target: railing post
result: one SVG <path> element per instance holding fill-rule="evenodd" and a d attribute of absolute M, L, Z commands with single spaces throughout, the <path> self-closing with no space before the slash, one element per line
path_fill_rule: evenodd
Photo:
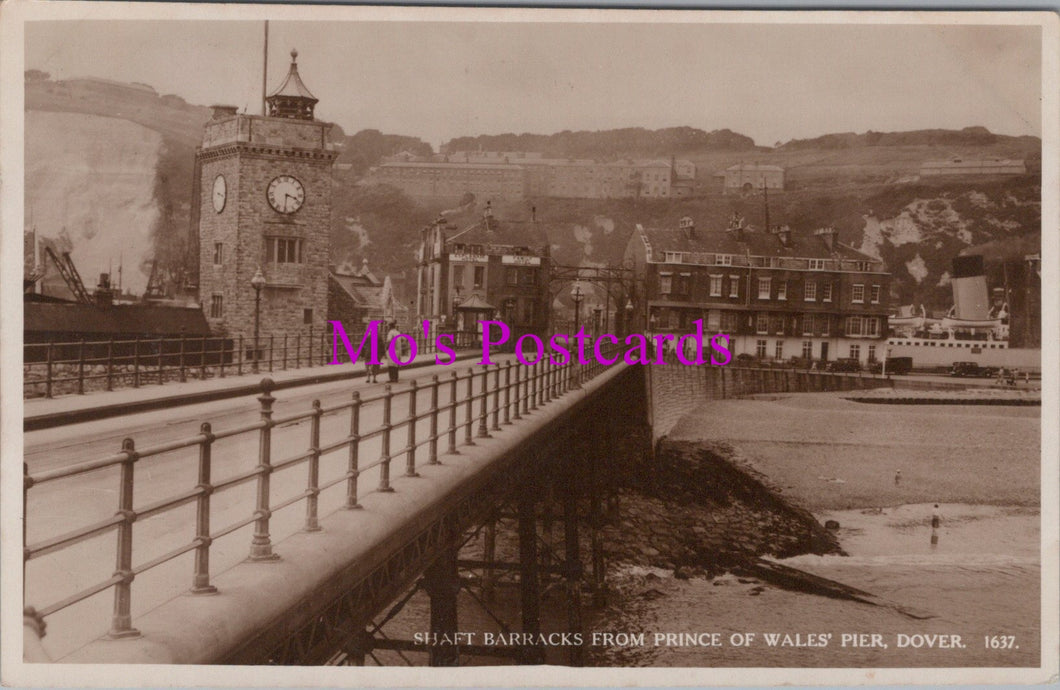
<path fill-rule="evenodd" d="M 134 376 L 133 385 L 135 389 L 140 386 L 140 370 L 139 347 L 139 336 L 134 341 Z"/>
<path fill-rule="evenodd" d="M 225 374 L 224 370 L 225 364 L 225 357 L 228 346 L 228 338 L 222 337 L 219 342 L 219 377 L 224 378 Z M 233 348 L 235 342 L 233 339 Z"/>
<path fill-rule="evenodd" d="M 112 336 L 108 341 L 107 358 L 106 385 L 106 391 L 113 391 L 113 350 L 114 340 Z"/>
<path fill-rule="evenodd" d="M 159 385 L 164 385 L 164 340 L 160 337 L 158 340 L 158 377 Z"/>
<path fill-rule="evenodd" d="M 387 383 L 384 387 L 383 410 L 380 465 L 380 482 L 378 490 L 382 492 L 390 492 L 394 491 L 390 484 L 389 474 L 390 468 L 391 413 L 393 393 L 391 384 Z"/>
<path fill-rule="evenodd" d="M 269 336 L 269 358 L 268 362 L 269 366 L 269 371 L 271 374 L 274 370 L 274 334 L 270 333 Z"/>
<path fill-rule="evenodd" d="M 437 451 L 438 443 L 439 385 L 439 378 L 436 374 L 431 377 L 430 427 L 430 431 L 428 464 L 434 465 L 439 464 Z"/>
<path fill-rule="evenodd" d="M 52 383 L 53 373 L 52 369 L 53 357 L 53 345 L 51 341 L 48 341 L 46 348 L 46 365 L 45 388 L 45 394 L 46 398 L 52 398 Z"/>
<path fill-rule="evenodd" d="M 530 368 L 525 365 L 517 368 L 517 379 L 520 379 L 520 383 L 517 387 L 519 394 L 517 397 L 517 412 L 521 406 L 522 415 L 516 415 L 516 419 L 521 419 L 523 415 L 529 414 L 530 378 Z M 519 374 L 520 370 L 522 373 L 521 377 Z"/>
<path fill-rule="evenodd" d="M 515 363 L 511 363 L 511 367 L 514 372 L 513 381 L 513 409 L 511 417 L 512 421 L 521 420 L 521 409 L 523 405 L 522 388 L 522 384 L 523 380 L 520 374 L 525 368 L 517 360 Z"/>
<path fill-rule="evenodd" d="M 488 426 L 488 386 L 489 370 L 488 365 L 482 365 L 482 377 L 481 396 L 479 416 L 479 423 L 477 433 L 477 438 L 489 438 Z"/>
<path fill-rule="evenodd" d="M 116 569 L 114 575 L 122 579 L 115 585 L 114 604 L 111 628 L 107 637 L 114 639 L 137 637 L 141 634 L 131 624 L 131 584 L 135 576 L 132 570 L 132 527 L 136 517 L 133 507 L 134 467 L 137 457 L 133 439 L 125 438 L 121 444 L 125 459 L 121 461 L 118 514 L 123 518 L 117 527 Z"/>
<path fill-rule="evenodd" d="M 449 413 L 448 440 L 448 447 L 446 453 L 452 455 L 458 455 L 459 451 L 456 446 L 456 438 L 457 430 L 456 421 L 457 413 L 458 375 L 455 371 L 451 373 L 450 390 Z"/>
<path fill-rule="evenodd" d="M 308 474 L 306 496 L 306 520 L 304 531 L 309 532 L 320 531 L 318 516 L 319 476 L 320 444 L 320 432 L 321 420 L 323 413 L 320 400 L 315 398 L 312 403 L 313 412 L 310 429 L 310 445 L 308 463 Z"/>
<path fill-rule="evenodd" d="M 270 500 L 270 477 L 272 472 L 271 457 L 271 431 L 273 424 L 272 418 L 273 412 L 272 406 L 275 398 L 270 394 L 274 387 L 273 380 L 267 377 L 261 380 L 262 395 L 258 397 L 261 407 L 261 417 L 262 425 L 259 438 L 259 459 L 254 534 L 251 545 L 249 561 L 276 561 L 280 557 L 273 552 L 269 530 L 271 511 L 269 506 Z"/>
<path fill-rule="evenodd" d="M 212 541 L 210 535 L 210 499 L 213 489 L 211 482 L 211 457 L 214 438 L 210 422 L 203 422 L 200 427 L 200 433 L 204 438 L 200 445 L 197 488 L 201 492 L 197 499 L 196 524 L 196 545 L 193 581 L 191 592 L 195 594 L 212 594 L 217 592 L 217 587 L 210 585 L 209 562 L 209 550 Z"/>
<path fill-rule="evenodd" d="M 507 425 L 511 424 L 511 419 L 510 415 L 511 411 L 511 361 L 506 361 L 504 365 L 505 376 L 504 389 L 504 403 L 503 424 Z"/>
<path fill-rule="evenodd" d="M 536 410 L 538 407 L 538 384 L 539 368 L 540 360 L 531 365 L 529 374 L 527 395 L 530 399 L 530 410 Z"/>
<path fill-rule="evenodd" d="M 180 382 L 186 382 L 186 338 L 182 333 L 180 342 L 179 379 Z"/>
<path fill-rule="evenodd" d="M 85 391 L 84 386 L 85 349 L 85 341 L 82 337 L 79 344 L 78 378 L 78 394 L 83 395 Z"/>
<path fill-rule="evenodd" d="M 501 430 L 500 423 L 501 393 L 500 379 L 501 365 L 497 364 L 494 368 L 493 406 L 492 409 L 492 423 L 490 428 L 493 432 Z"/>
<path fill-rule="evenodd" d="M 287 371 L 288 367 L 288 334 L 285 330 L 283 340 L 283 370 Z"/>
<path fill-rule="evenodd" d="M 311 367 L 314 365 L 313 360 L 313 329 L 311 324 L 309 328 L 308 340 L 307 367 Z"/>
<path fill-rule="evenodd" d="M 464 445 L 475 445 L 472 436 L 472 427 L 474 418 L 473 409 L 473 404 L 474 396 L 473 389 L 474 369 L 469 367 L 468 372 L 465 406 L 466 404 L 465 434 Z"/>
<path fill-rule="evenodd" d="M 418 384 L 415 379 L 410 381 L 407 430 L 406 463 L 406 471 L 405 476 L 410 477 L 416 477 L 420 476 L 416 471 L 416 464 L 415 460 L 416 448 L 416 428 Z"/>
<path fill-rule="evenodd" d="M 243 335 L 241 333 L 238 338 L 238 354 L 237 375 L 242 375 L 243 371 L 243 364 L 245 356 L 245 348 Z M 255 342 L 255 349 L 257 346 L 257 342 Z M 255 359 L 258 353 L 255 352 Z"/>
<path fill-rule="evenodd" d="M 301 332 L 296 333 L 296 358 L 295 369 L 300 368 L 301 336 Z"/>
<path fill-rule="evenodd" d="M 201 340 L 200 357 L 200 380 L 206 380 L 206 365 L 207 343 L 207 336 L 203 335 Z"/>
<path fill-rule="evenodd" d="M 345 509 L 357 509 L 361 507 L 357 499 L 359 470 L 359 444 L 360 440 L 359 425 L 361 401 L 360 392 L 354 391 L 352 395 L 349 441 L 347 480 L 347 487 Z M 285 353 L 286 351 L 286 335 L 285 337 Z"/>

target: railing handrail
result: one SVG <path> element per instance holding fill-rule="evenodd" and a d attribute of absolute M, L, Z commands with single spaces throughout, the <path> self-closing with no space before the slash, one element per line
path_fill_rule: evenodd
<path fill-rule="evenodd" d="M 72 388 L 66 392 L 86 393 L 86 384 L 97 382 L 106 390 L 113 390 L 114 385 L 138 387 L 147 383 L 185 382 L 189 376 L 204 379 L 212 375 L 222 377 L 231 372 L 242 374 L 247 368 L 256 373 L 266 368 L 269 372 L 325 365 L 333 359 L 334 336 L 327 329 L 315 330 L 310 328 L 304 331 L 261 334 L 256 344 L 252 337 L 216 335 L 151 336 L 24 343 L 23 357 L 26 374 L 23 385 L 23 397 L 33 397 L 42 393 L 47 398 L 53 397 L 56 385 L 69 384 Z M 415 341 L 418 354 L 437 353 L 436 341 L 414 329 L 405 334 Z M 478 343 L 476 331 L 454 331 L 453 348 L 459 351 Z M 347 334 L 352 342 L 360 342 L 367 330 Z"/>
<path fill-rule="evenodd" d="M 254 560 L 274 560 L 268 520 L 274 511 L 306 501 L 306 530 L 319 530 L 316 497 L 324 489 L 347 482 L 346 509 L 358 508 L 358 477 L 378 466 L 381 484 L 372 491 L 390 491 L 390 464 L 395 458 L 405 457 L 405 476 L 416 476 L 419 451 L 429 449 L 427 464 L 437 464 L 437 441 L 449 437 L 449 453 L 458 453 L 455 442 L 456 428 L 466 427 L 465 445 L 474 445 L 472 426 L 478 425 L 477 440 L 502 430 L 500 416 L 508 423 L 512 404 L 518 421 L 520 405 L 538 408 L 608 368 L 600 363 L 552 365 L 545 359 L 532 366 L 516 366 L 510 362 L 472 367 L 444 379 L 435 375 L 413 379 L 399 391 L 387 383 L 382 393 L 362 398 L 356 390 L 350 400 L 326 407 L 315 399 L 309 410 L 273 418 L 272 380 L 262 379 L 261 419 L 216 432 L 205 421 L 197 434 L 138 449 L 131 438 L 124 439 L 121 451 L 98 459 L 31 474 L 24 469 L 24 489 L 27 501 L 34 487 L 111 467 L 120 467 L 118 512 L 112 517 L 24 546 L 24 563 L 116 529 L 118 536 L 118 570 L 113 576 L 37 610 L 45 617 L 113 587 L 115 592 L 115 606 L 109 636 L 117 638 L 137 635 L 130 618 L 133 577 L 189 552 L 196 553 L 191 593 L 216 592 L 209 582 L 209 549 L 213 541 L 249 525 L 255 525 L 250 557 Z M 146 458 L 188 448 L 198 448 L 199 472 L 198 483 L 136 509 L 132 502 L 135 466 Z M 132 563 L 132 525 L 136 520 L 163 513 L 191 503 L 197 503 L 195 535 L 190 541 L 144 563 Z M 211 450 L 217 440 L 256 432 L 260 437 L 258 465 L 219 480 L 211 477 Z M 219 529 L 209 526 L 209 506 L 212 495 L 253 480 L 257 486 L 256 505 L 249 515 Z M 311 419 L 308 448 L 273 459 L 272 430 L 280 425 Z M 304 463 L 309 467 L 306 489 L 275 502 L 268 482 L 272 472 Z M 318 474 L 320 457 L 345 449 L 349 452 L 347 472 L 321 482 Z M 350 433 L 323 445 L 319 436 L 322 417 L 350 414 Z M 360 429 L 360 412 L 370 403 L 382 404 L 383 420 L 375 429 Z M 381 453 L 373 462 L 363 463 L 359 455 L 364 440 L 380 437 Z M 399 448 L 390 446 L 391 434 L 406 429 L 406 443 Z M 431 432 L 420 438 L 416 426 L 429 419 Z M 454 395 L 444 404 L 437 399 L 442 388 Z M 417 404 L 422 394 L 431 400 L 423 410 Z M 438 422 L 448 412 L 448 424 Z"/>

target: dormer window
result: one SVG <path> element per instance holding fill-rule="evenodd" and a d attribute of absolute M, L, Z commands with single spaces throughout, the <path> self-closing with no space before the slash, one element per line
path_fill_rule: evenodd
<path fill-rule="evenodd" d="M 715 254 L 715 265 L 724 266 L 731 266 L 733 256 L 730 254 Z"/>
<path fill-rule="evenodd" d="M 664 261 L 667 263 L 682 263 L 683 253 L 681 252 L 666 251 L 664 254 Z"/>
<path fill-rule="evenodd" d="M 808 270 L 825 270 L 825 259 L 808 259 Z"/>

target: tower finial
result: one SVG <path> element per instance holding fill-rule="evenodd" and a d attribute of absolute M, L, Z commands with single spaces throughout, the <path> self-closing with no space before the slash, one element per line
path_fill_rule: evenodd
<path fill-rule="evenodd" d="M 298 52 L 296 48 L 293 48 L 290 53 L 292 59 L 292 63 L 296 63 L 298 55 Z"/>

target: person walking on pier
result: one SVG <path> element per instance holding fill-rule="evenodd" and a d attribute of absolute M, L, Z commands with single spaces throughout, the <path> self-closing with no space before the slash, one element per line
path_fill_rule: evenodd
<path fill-rule="evenodd" d="M 390 355 L 390 349 L 396 338 L 402 334 L 398 331 L 396 321 L 391 321 L 389 325 L 389 329 L 386 336 L 387 349 L 386 360 L 386 364 L 389 382 L 393 383 L 399 380 L 398 364 L 396 358 Z"/>

